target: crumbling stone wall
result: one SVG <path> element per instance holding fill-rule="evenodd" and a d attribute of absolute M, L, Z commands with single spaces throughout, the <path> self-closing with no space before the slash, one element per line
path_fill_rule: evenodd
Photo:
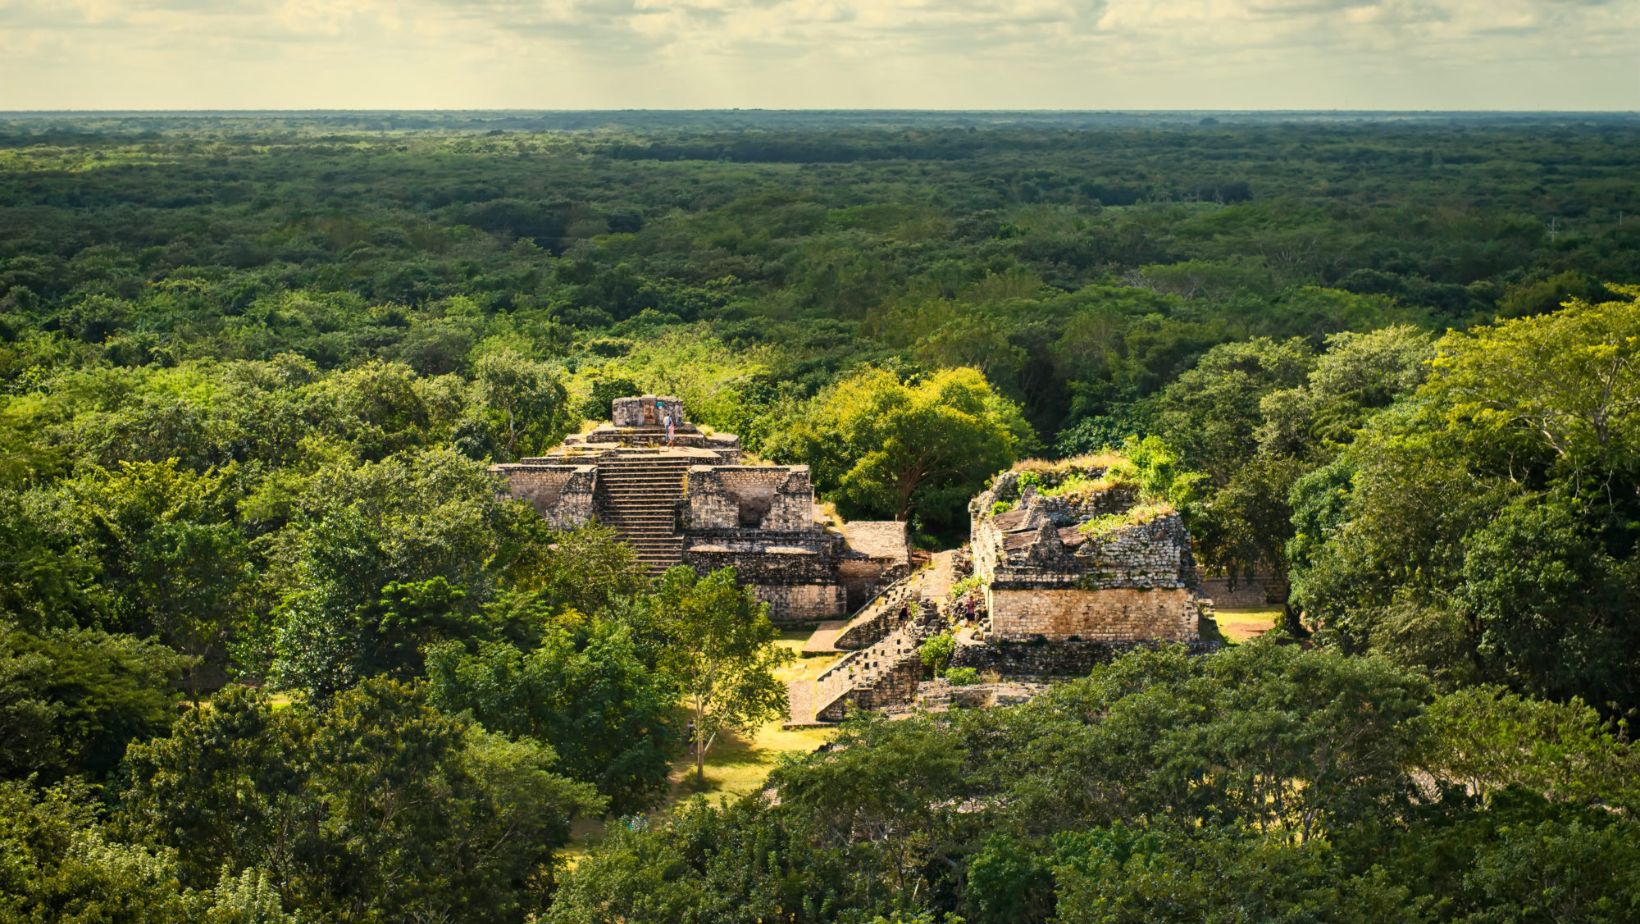
<path fill-rule="evenodd" d="M 910 544 L 906 524 L 898 521 L 860 521 L 843 524 L 841 528 L 846 541 L 845 558 L 838 563 L 838 574 L 848 592 L 848 607 L 851 612 L 863 606 L 880 592 L 910 574 Z"/>
<path fill-rule="evenodd" d="M 1098 640 L 1102 641 L 1195 640 L 1203 605 L 1196 593 L 1199 582 L 1188 533 L 1179 514 L 1164 506 L 1134 509 L 1138 499 L 1132 486 L 1116 480 L 1108 489 L 1067 496 L 1042 496 L 1030 487 L 1017 491 L 1017 472 L 1003 474 L 972 504 L 973 524 L 972 556 L 975 573 L 985 580 L 990 639 Z M 998 497 L 1018 497 L 1018 502 L 1002 510 Z"/>
<path fill-rule="evenodd" d="M 847 707 L 876 710 L 887 709 L 914 702 L 926 669 L 919 658 L 901 658 L 869 683 L 856 688 L 846 699 Z M 841 720 L 844 716 L 834 710 L 826 718 L 833 721 Z"/>
<path fill-rule="evenodd" d="M 977 683 L 961 686 L 954 685 L 943 679 L 936 679 L 920 683 L 915 704 L 918 709 L 938 710 L 953 708 L 987 708 L 1022 704 L 1049 689 L 1047 682 L 1008 680 L 993 683 Z"/>
<path fill-rule="evenodd" d="M 1087 541 L 1086 547 L 1077 551 L 1077 557 L 1086 561 L 1085 572 L 1077 578 L 1077 586 L 1084 589 L 1109 587 L 1178 588 L 1196 586 L 1198 580 L 1188 532 L 1181 518 L 1174 512 L 1150 522 L 1124 528 Z"/>
<path fill-rule="evenodd" d="M 1182 588 L 1162 589 L 1112 588 L 1091 591 L 1072 589 L 991 589 L 988 598 L 992 637 L 1003 641 L 1039 637 L 1055 640 L 1081 639 L 1109 641 L 1160 640 L 1190 640 L 1198 636 L 1199 608 L 1192 592 Z"/>
<path fill-rule="evenodd" d="M 596 467 L 591 465 L 534 464 L 514 464 L 506 466 L 507 490 L 515 497 L 529 501 L 554 529 L 571 529 L 585 524 L 593 518 L 596 481 Z"/>
<path fill-rule="evenodd" d="M 974 543 L 975 572 L 987 576 L 992 584 L 1043 587 L 1072 587 L 1089 590 L 1110 587 L 1165 588 L 1195 586 L 1197 579 L 1188 533 L 1181 519 L 1173 512 L 1147 522 L 1117 528 L 1098 536 L 1083 535 L 1077 526 L 1059 527 L 1044 518 L 1035 518 L 1016 529 L 1004 531 L 993 523 L 986 524 Z"/>
<path fill-rule="evenodd" d="M 1261 573 L 1252 575 L 1240 575 L 1233 583 L 1227 575 L 1216 575 L 1204 576 L 1201 581 L 1202 592 L 1214 601 L 1215 606 L 1221 609 L 1235 607 L 1263 607 L 1283 604 L 1288 598 L 1289 590 L 1285 581 L 1271 574 Z"/>
<path fill-rule="evenodd" d="M 696 466 L 689 471 L 687 490 L 689 500 L 688 525 L 691 530 L 757 529 L 783 531 L 805 530 L 814 527 L 813 490 L 807 466 Z"/>

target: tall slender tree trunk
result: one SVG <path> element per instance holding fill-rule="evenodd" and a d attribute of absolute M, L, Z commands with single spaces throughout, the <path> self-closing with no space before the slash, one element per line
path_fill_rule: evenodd
<path fill-rule="evenodd" d="M 705 737 L 702 707 L 697 699 L 695 711 L 694 729 L 697 784 L 704 786 L 704 761 Z"/>

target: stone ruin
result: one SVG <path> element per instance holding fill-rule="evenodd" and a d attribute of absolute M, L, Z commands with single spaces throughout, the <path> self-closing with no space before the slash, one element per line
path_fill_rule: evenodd
<path fill-rule="evenodd" d="M 771 619 L 785 624 L 842 618 L 909 571 L 909 549 L 905 524 L 896 522 L 829 523 L 816 507 L 808 466 L 745 464 L 738 437 L 704 431 L 688 421 L 683 403 L 677 397 L 648 395 L 614 399 L 610 421 L 566 440 L 544 456 L 491 467 L 514 497 L 529 500 L 554 528 L 569 529 L 594 521 L 615 529 L 654 575 L 681 563 L 704 573 L 730 565 L 770 608 Z"/>
<path fill-rule="evenodd" d="M 995 478 L 990 488 L 970 502 L 973 571 L 983 584 L 990 638 L 1000 641 L 1032 640 L 1121 642 L 1198 640 L 1202 603 L 1198 597 L 1199 580 L 1185 523 L 1169 505 L 1142 505 L 1130 480 L 1114 476 L 1109 463 L 1096 467 L 1068 467 L 1059 480 L 1063 493 L 1021 482 L 1024 471 L 1009 471 Z"/>
<path fill-rule="evenodd" d="M 1179 515 L 1168 505 L 1142 502 L 1127 461 L 1113 456 L 1025 466 L 999 475 L 970 504 L 972 536 L 967 550 L 946 554 L 943 576 L 937 568 L 924 569 L 891 587 L 834 633 L 834 648 L 849 651 L 814 680 L 791 685 L 792 725 L 838 722 L 850 709 L 904 710 L 915 707 L 1007 703 L 1040 690 L 1045 679 L 1079 676 L 1135 647 L 1179 642 L 1198 652 L 1217 647 L 1201 638 L 1201 620 L 1210 619 L 1212 602 L 1202 597 L 1189 536 Z M 919 651 L 923 640 L 943 632 L 952 632 L 956 646 L 949 666 L 971 668 L 986 681 L 970 690 L 926 681 Z M 962 578 L 971 590 L 955 599 L 952 584 Z"/>

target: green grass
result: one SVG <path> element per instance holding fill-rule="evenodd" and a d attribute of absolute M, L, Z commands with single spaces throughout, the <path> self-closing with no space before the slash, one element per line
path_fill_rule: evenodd
<path fill-rule="evenodd" d="M 1220 634 L 1228 644 L 1236 644 L 1250 640 L 1278 626 L 1283 610 L 1279 607 L 1257 607 L 1255 608 L 1219 608 L 1214 615 Z"/>

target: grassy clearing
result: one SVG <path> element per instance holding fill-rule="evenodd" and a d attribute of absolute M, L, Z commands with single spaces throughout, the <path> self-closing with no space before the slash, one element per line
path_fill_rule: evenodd
<path fill-rule="evenodd" d="M 680 802 L 699 794 L 719 804 L 762 789 L 768 776 L 784 755 L 810 753 L 835 736 L 833 728 L 785 730 L 782 719 L 763 724 L 751 736 L 722 735 L 707 754 L 704 785 L 695 781 L 693 757 L 686 754 L 673 764 L 668 795 L 660 805 L 645 814 L 652 820 L 664 818 Z M 800 652 L 810 633 L 806 631 L 787 631 L 775 644 L 792 652 L 795 658 L 777 673 L 781 680 L 813 679 L 841 656 L 800 657 Z M 582 819 L 572 829 L 572 845 L 564 854 L 571 865 L 602 842 L 608 824 L 616 820 Z"/>
<path fill-rule="evenodd" d="M 784 754 L 812 752 L 834 735 L 831 729 L 783 729 L 783 718 L 761 725 L 750 737 L 722 735 L 708 753 L 703 786 L 693 779 L 693 762 L 687 756 L 674 766 L 672 790 L 667 805 L 698 793 L 720 800 L 735 798 L 761 788 L 768 774 Z M 812 680 L 838 659 L 839 655 L 803 658 L 800 653 L 810 633 L 806 631 L 784 631 L 776 644 L 793 655 L 794 659 L 776 673 L 781 681 Z"/>
<path fill-rule="evenodd" d="M 1281 607 L 1258 607 L 1256 608 L 1220 608 L 1216 610 L 1215 617 L 1220 632 L 1225 641 L 1230 644 L 1236 644 L 1253 639 L 1273 629 L 1278 625 L 1282 615 Z"/>

